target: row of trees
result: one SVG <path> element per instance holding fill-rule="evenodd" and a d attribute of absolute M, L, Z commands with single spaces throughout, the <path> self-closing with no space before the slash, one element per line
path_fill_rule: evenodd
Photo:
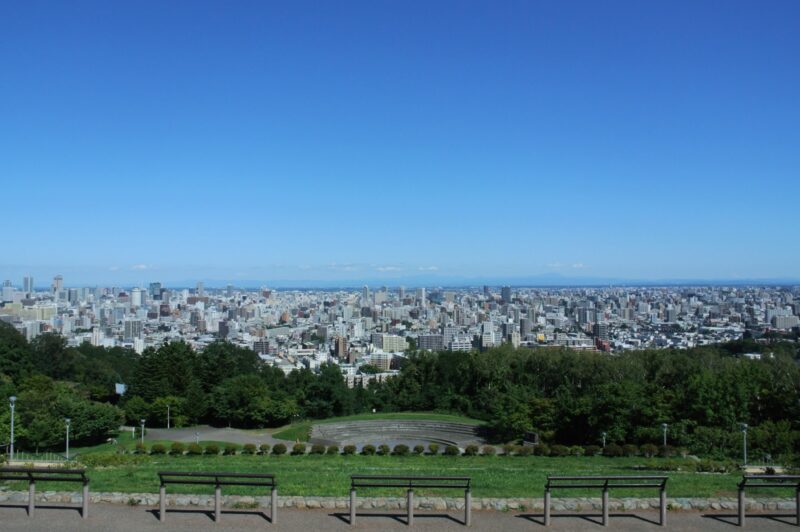
<path fill-rule="evenodd" d="M 68 414 L 77 419 L 81 408 L 107 408 L 106 414 L 93 417 L 109 420 L 121 414 L 110 404 L 118 404 L 131 424 L 145 417 L 149 426 L 166 426 L 168 406 L 175 425 L 202 423 L 250 428 L 282 425 L 296 418 L 323 418 L 373 411 L 446 411 L 486 420 L 487 436 L 495 443 L 516 440 L 526 431 L 537 431 L 546 443 L 564 445 L 599 444 L 604 432 L 609 444 L 661 443 L 661 423 L 669 423 L 668 443 L 707 457 L 740 452 L 739 423 L 747 422 L 752 451 L 779 455 L 800 452 L 800 369 L 796 344 L 783 342 L 765 346 L 748 341 L 684 350 L 645 350 L 614 355 L 578 352 L 567 349 L 515 349 L 505 346 L 479 353 L 410 353 L 398 376 L 366 387 L 348 388 L 337 366 L 325 364 L 318 373 L 299 369 L 288 374 L 263 364 L 254 352 L 219 340 L 199 353 L 181 341 L 146 350 L 140 357 L 127 350 L 82 346 L 70 349 L 58 335 L 44 334 L 29 343 L 12 328 L 0 322 L 0 393 L 20 395 L 19 406 L 27 427 L 47 425 Z M 110 423 L 92 427 L 84 440 L 99 440 L 111 432 Z M 48 446 L 53 439 L 25 434 L 29 444 Z M 114 382 L 128 383 L 128 392 L 121 399 L 114 394 Z M 761 361 L 742 357 L 741 353 L 764 350 Z M 0 409 L 0 442 L 6 441 L 3 436 L 7 412 Z M 33 400 L 45 388 L 49 389 L 46 402 Z"/>

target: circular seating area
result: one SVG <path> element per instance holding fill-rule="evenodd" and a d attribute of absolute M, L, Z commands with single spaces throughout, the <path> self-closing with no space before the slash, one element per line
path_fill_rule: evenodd
<path fill-rule="evenodd" d="M 313 425 L 311 433 L 311 442 L 332 445 L 360 445 L 381 443 L 394 444 L 402 443 L 407 445 L 432 443 L 462 447 L 471 444 L 482 444 L 483 440 L 479 436 L 477 427 L 473 425 L 449 422 L 420 420 L 360 420 L 335 423 L 320 423 Z"/>

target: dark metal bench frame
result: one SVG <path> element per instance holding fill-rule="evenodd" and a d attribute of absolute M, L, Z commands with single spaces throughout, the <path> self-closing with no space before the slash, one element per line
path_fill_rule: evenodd
<path fill-rule="evenodd" d="M 744 474 L 741 481 L 738 485 L 738 526 L 745 527 L 745 488 L 755 489 L 764 488 L 794 488 L 796 505 L 795 511 L 796 515 L 796 525 L 800 527 L 800 475 L 777 475 L 755 474 Z"/>
<path fill-rule="evenodd" d="M 85 470 L 77 469 L 37 468 L 9 467 L 4 467 L 0 469 L 0 480 L 7 481 L 27 481 L 29 485 L 28 516 L 33 518 L 35 510 L 35 486 L 37 481 L 44 482 L 78 482 L 82 483 L 82 500 L 81 515 L 83 519 L 87 519 L 88 515 L 89 491 L 89 478 L 85 475 Z"/>
<path fill-rule="evenodd" d="M 350 515 L 349 519 L 350 525 L 354 525 L 356 516 L 356 489 L 361 488 L 407 488 L 407 525 L 412 526 L 414 517 L 414 489 L 465 489 L 465 513 L 464 522 L 465 526 L 471 526 L 471 477 L 401 476 L 360 475 L 351 475 L 350 504 Z"/>
<path fill-rule="evenodd" d="M 590 488 L 602 489 L 602 526 L 608 526 L 609 510 L 608 498 L 609 494 L 609 488 L 659 488 L 660 500 L 659 526 L 666 526 L 666 490 L 667 476 L 548 476 L 544 496 L 544 526 L 550 526 L 551 522 L 550 507 L 551 489 L 583 489 Z"/>
<path fill-rule="evenodd" d="M 271 503 L 270 522 L 275 525 L 277 516 L 277 484 L 273 474 L 249 473 L 201 472 L 158 472 L 160 480 L 159 507 L 159 520 L 164 523 L 166 515 L 166 484 L 188 484 L 211 485 L 215 486 L 215 501 L 214 518 L 216 522 L 220 522 L 221 510 L 221 486 L 257 486 L 270 488 Z"/>

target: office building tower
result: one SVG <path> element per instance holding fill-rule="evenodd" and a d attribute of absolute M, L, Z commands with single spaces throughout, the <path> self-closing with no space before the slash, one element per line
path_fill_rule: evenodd
<path fill-rule="evenodd" d="M 139 288 L 133 288 L 131 292 L 131 307 L 141 307 L 143 302 L 142 299 L 142 290 Z"/>
<path fill-rule="evenodd" d="M 129 340 L 136 338 L 141 338 L 143 329 L 143 325 L 141 320 L 136 319 L 124 320 L 124 330 L 123 335 L 124 339 Z"/>
<path fill-rule="evenodd" d="M 196 288 L 196 292 L 199 297 L 204 297 L 205 293 L 204 286 L 204 282 L 197 282 Z"/>
<path fill-rule="evenodd" d="M 27 294 L 33 293 L 34 291 L 33 285 L 34 281 L 32 276 L 26 276 L 23 280 L 23 291 Z"/>
<path fill-rule="evenodd" d="M 444 346 L 443 335 L 432 334 L 430 335 L 420 335 L 417 341 L 419 350 L 438 351 L 443 350 Z"/>
<path fill-rule="evenodd" d="M 161 296 L 162 286 L 160 282 L 151 282 L 149 285 L 149 293 L 152 300 L 161 300 Z"/>
<path fill-rule="evenodd" d="M 63 289 L 64 285 L 63 280 L 63 276 L 59 275 L 56 275 L 53 280 L 52 287 L 52 291 L 56 294 L 60 293 Z"/>
<path fill-rule="evenodd" d="M 511 294 L 511 287 L 509 286 L 503 286 L 501 289 L 501 297 L 504 303 L 510 303 L 512 295 Z"/>
<path fill-rule="evenodd" d="M 78 301 L 78 290 L 75 288 L 72 288 L 68 289 L 68 302 L 72 305 L 77 305 Z"/>
<path fill-rule="evenodd" d="M 362 307 L 367 306 L 369 306 L 370 302 L 370 293 L 369 289 L 367 285 L 364 285 L 362 289 L 361 301 L 361 305 Z"/>
<path fill-rule="evenodd" d="M 400 286 L 398 290 L 398 293 L 400 301 L 402 302 L 405 298 L 406 293 L 405 292 L 405 288 L 404 286 Z"/>

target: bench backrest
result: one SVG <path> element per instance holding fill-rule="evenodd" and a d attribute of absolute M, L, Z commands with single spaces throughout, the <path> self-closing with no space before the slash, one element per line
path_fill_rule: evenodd
<path fill-rule="evenodd" d="M 390 487 L 417 488 L 466 489 L 470 489 L 471 477 L 444 477 L 422 476 L 391 476 L 369 475 L 351 475 L 351 488 Z"/>
<path fill-rule="evenodd" d="M 665 489 L 669 476 L 639 475 L 585 476 L 554 476 L 548 475 L 545 488 L 601 488 L 606 489 L 611 487 L 618 488 L 656 488 Z"/>
<path fill-rule="evenodd" d="M 32 468 L 14 467 L 4 467 L 0 469 L 0 480 L 11 481 L 26 481 L 30 482 L 43 481 L 73 481 L 86 483 L 90 482 L 83 469 Z"/>
<path fill-rule="evenodd" d="M 277 485 L 274 474 L 258 473 L 214 472 L 172 472 L 167 471 L 158 473 L 162 485 L 170 483 L 221 485 L 233 485 L 256 486 L 276 487 Z"/>
<path fill-rule="evenodd" d="M 800 492 L 800 475 L 779 475 L 757 474 L 744 474 L 741 481 L 738 485 L 740 489 L 744 489 L 745 487 L 752 488 L 776 487 L 789 488 L 794 488 Z"/>

